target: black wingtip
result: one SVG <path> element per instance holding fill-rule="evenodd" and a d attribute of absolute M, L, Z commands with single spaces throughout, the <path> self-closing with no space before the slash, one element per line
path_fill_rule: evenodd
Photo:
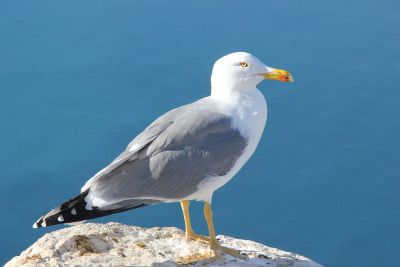
<path fill-rule="evenodd" d="M 33 228 L 39 228 L 46 227 L 47 225 L 46 221 L 45 220 L 43 215 L 42 217 L 41 217 L 33 224 Z"/>
<path fill-rule="evenodd" d="M 109 215 L 115 213 L 122 212 L 127 210 L 134 209 L 142 207 L 159 202 L 160 201 L 148 200 L 136 200 L 128 201 L 128 203 L 123 202 L 123 205 L 116 205 L 119 207 L 117 208 L 109 206 L 109 209 L 101 209 L 94 207 L 91 209 L 86 208 L 87 204 L 85 199 L 89 192 L 89 189 L 80 194 L 59 206 L 53 209 L 45 215 L 41 217 L 33 224 L 33 228 L 40 228 L 60 224 L 74 224 L 82 222 L 86 220 Z"/>
<path fill-rule="evenodd" d="M 33 224 L 33 228 L 40 228 L 70 222 L 82 221 L 77 214 L 77 209 L 81 210 L 85 209 L 86 203 L 85 198 L 90 190 L 87 190 L 71 199 L 59 206 L 55 208 L 50 211 L 45 215 L 41 217 Z"/>

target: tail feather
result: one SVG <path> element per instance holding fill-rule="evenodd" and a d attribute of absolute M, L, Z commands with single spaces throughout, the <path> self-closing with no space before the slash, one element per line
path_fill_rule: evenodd
<path fill-rule="evenodd" d="M 60 224 L 75 224 L 86 220 L 104 216 L 128 210 L 143 207 L 152 204 L 156 203 L 159 201 L 151 200 L 140 200 L 124 201 L 123 205 L 111 205 L 117 208 L 101 208 L 94 207 L 90 210 L 85 208 L 87 204 L 85 198 L 88 194 L 90 189 L 89 189 L 71 199 L 57 207 L 53 209 L 45 215 L 40 218 L 34 223 L 33 228 L 37 228 Z"/>

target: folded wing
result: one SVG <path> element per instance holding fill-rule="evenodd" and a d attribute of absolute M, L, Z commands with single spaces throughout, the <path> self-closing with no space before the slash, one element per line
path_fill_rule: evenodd
<path fill-rule="evenodd" d="M 198 184 L 207 177 L 214 176 L 221 176 L 227 173 L 233 166 L 242 153 L 247 144 L 246 140 L 237 129 L 232 128 L 232 119 L 219 111 L 216 105 L 210 99 L 203 99 L 193 103 L 173 110 L 160 117 L 131 142 L 125 151 L 105 169 L 93 178 L 83 187 L 83 191 L 90 189 L 87 198 L 90 206 L 105 208 L 110 205 L 133 199 L 150 199 L 164 201 L 173 201 L 182 199 L 196 191 Z"/>

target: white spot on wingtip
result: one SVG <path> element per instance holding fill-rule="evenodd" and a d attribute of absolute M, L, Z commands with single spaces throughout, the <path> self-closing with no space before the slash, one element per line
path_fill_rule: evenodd
<path fill-rule="evenodd" d="M 35 222 L 32 227 L 34 228 L 38 228 L 38 226 L 37 222 Z"/>
<path fill-rule="evenodd" d="M 76 209 L 74 207 L 71 211 L 72 216 L 73 215 L 74 215 L 78 214 L 76 213 Z"/>
<path fill-rule="evenodd" d="M 45 221 L 44 221 L 41 223 L 41 227 L 46 227 L 47 226 Z"/>
<path fill-rule="evenodd" d="M 63 215 L 60 215 L 57 220 L 60 222 L 63 222 L 64 220 L 64 219 Z"/>

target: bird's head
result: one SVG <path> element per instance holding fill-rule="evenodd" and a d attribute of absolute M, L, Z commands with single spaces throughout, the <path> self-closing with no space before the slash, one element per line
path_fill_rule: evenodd
<path fill-rule="evenodd" d="M 293 82 L 293 77 L 288 71 L 277 69 L 267 66 L 254 56 L 245 52 L 236 52 L 227 55 L 217 60 L 213 67 L 211 79 L 212 90 L 212 94 L 216 94 L 224 92 L 241 91 L 248 91 L 256 88 L 257 84 L 266 79 L 272 80 L 276 80 L 284 82 Z"/>

